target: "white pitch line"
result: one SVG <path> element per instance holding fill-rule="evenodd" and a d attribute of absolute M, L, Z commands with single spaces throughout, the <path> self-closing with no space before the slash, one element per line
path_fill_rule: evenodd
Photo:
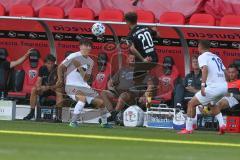
<path fill-rule="evenodd" d="M 108 140 L 126 141 L 141 142 L 147 142 L 162 143 L 181 144 L 200 145 L 213 146 L 232 147 L 240 147 L 240 144 L 232 143 L 225 143 L 213 142 L 195 141 L 178 140 L 164 139 L 156 139 L 140 138 L 128 137 L 112 136 L 94 135 L 76 134 L 57 133 L 38 132 L 27 131 L 23 131 L 5 130 L 0 130 L 0 133 L 5 134 L 27 135 L 38 136 L 49 136 L 58 137 L 77 138 L 93 139 Z"/>

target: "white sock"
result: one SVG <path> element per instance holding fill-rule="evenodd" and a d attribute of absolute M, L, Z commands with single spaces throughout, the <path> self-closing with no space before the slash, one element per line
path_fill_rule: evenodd
<path fill-rule="evenodd" d="M 80 114 L 83 109 L 85 105 L 85 103 L 81 101 L 78 101 L 76 105 L 75 104 L 74 112 L 72 113 L 76 114 Z"/>
<path fill-rule="evenodd" d="M 72 119 L 71 122 L 76 122 L 78 119 L 79 115 L 83 109 L 85 105 L 85 103 L 80 101 L 79 100 L 75 106 Z"/>
<path fill-rule="evenodd" d="M 219 123 L 219 127 L 225 126 L 222 114 L 221 112 L 215 116 Z"/>
<path fill-rule="evenodd" d="M 193 123 L 192 118 L 188 117 L 187 116 L 186 125 L 186 130 L 188 131 L 192 131 L 193 129 Z"/>
<path fill-rule="evenodd" d="M 101 117 L 102 123 L 103 124 L 107 124 L 107 115 L 106 114 L 107 112 L 105 108 L 100 108 Z"/>
<path fill-rule="evenodd" d="M 198 106 L 196 108 L 196 114 L 194 118 L 193 119 L 193 124 L 197 124 L 197 115 L 201 114 L 201 113 Z"/>

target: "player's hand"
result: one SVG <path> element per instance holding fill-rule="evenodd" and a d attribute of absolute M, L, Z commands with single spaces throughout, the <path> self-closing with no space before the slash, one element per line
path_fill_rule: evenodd
<path fill-rule="evenodd" d="M 31 48 L 31 50 L 30 48 L 24 56 L 26 58 L 30 55 L 31 51 L 35 48 Z"/>
<path fill-rule="evenodd" d="M 146 102 L 146 98 L 147 97 L 143 96 L 139 98 L 139 103 L 143 103 Z"/>
<path fill-rule="evenodd" d="M 187 91 L 192 93 L 196 93 L 196 89 L 194 87 L 190 86 L 186 87 L 186 89 Z"/>
<path fill-rule="evenodd" d="M 201 87 L 201 94 L 202 96 L 206 96 L 205 87 Z"/>

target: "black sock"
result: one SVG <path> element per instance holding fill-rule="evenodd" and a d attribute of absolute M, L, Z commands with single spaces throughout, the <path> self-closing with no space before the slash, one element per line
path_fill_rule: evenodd
<path fill-rule="evenodd" d="M 30 114 L 34 114 L 35 110 L 35 108 L 31 108 L 30 113 Z"/>

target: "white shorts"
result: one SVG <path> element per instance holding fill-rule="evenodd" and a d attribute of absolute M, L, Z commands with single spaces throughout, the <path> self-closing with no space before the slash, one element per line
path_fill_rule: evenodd
<path fill-rule="evenodd" d="M 227 101 L 230 108 L 234 107 L 235 105 L 239 104 L 238 100 L 233 97 L 225 97 L 227 96 L 223 97 L 218 103 L 217 101 L 217 105 L 221 100 L 226 100 Z"/>
<path fill-rule="evenodd" d="M 202 96 L 201 91 L 198 91 L 195 95 L 196 97 L 202 105 L 206 105 L 210 104 L 215 105 L 223 96 L 227 94 L 227 90 L 228 90 L 227 86 L 227 82 L 226 84 L 222 83 L 224 84 L 220 84 L 212 86 L 208 86 L 205 88 L 206 96 Z"/>
<path fill-rule="evenodd" d="M 80 85 L 66 84 L 65 89 L 66 92 L 69 97 L 76 101 L 76 96 L 77 92 L 81 92 L 82 93 L 86 96 L 86 100 L 88 104 L 91 104 L 92 100 L 99 95 L 98 94 L 95 90 L 94 90 L 85 82 L 81 82 L 81 84 Z"/>

